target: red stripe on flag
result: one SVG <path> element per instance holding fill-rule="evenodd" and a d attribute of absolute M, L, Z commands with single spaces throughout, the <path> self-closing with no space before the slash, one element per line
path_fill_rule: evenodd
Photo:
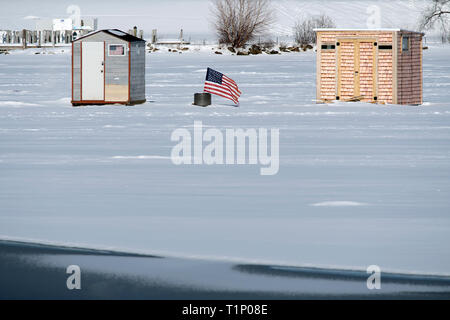
<path fill-rule="evenodd" d="M 207 90 L 205 87 L 204 92 L 206 92 L 217 95 L 232 101 L 237 104 L 238 102 L 228 96 L 223 95 L 217 92 L 213 92 L 208 90 L 208 88 Z"/>
<path fill-rule="evenodd" d="M 236 91 L 236 89 L 234 89 L 234 88 L 227 85 L 226 85 L 233 93 L 235 96 L 240 97 L 241 93 L 240 95 L 240 92 Z"/>
<path fill-rule="evenodd" d="M 227 95 L 232 99 L 235 101 L 238 101 L 239 98 L 234 95 L 228 90 L 220 88 L 208 86 L 204 86 L 207 87 L 211 90 L 215 90 L 219 91 L 223 94 Z"/>
<path fill-rule="evenodd" d="M 231 100 L 237 103 L 238 102 L 236 98 L 228 93 L 228 92 L 215 88 L 207 86 L 205 86 L 204 90 L 209 92 L 213 94 L 220 94 L 221 96 Z"/>
<path fill-rule="evenodd" d="M 239 90 L 239 89 L 235 81 L 230 78 L 229 78 L 225 76 L 223 76 L 222 81 L 226 82 L 227 83 L 231 86 L 235 88 L 240 94 L 241 92 Z"/>
<path fill-rule="evenodd" d="M 223 91 L 221 92 L 228 94 L 233 97 L 234 100 L 238 101 L 238 100 L 240 96 L 241 95 L 235 94 L 233 92 L 228 86 L 220 85 L 210 82 L 205 82 L 205 86 L 207 86 L 211 87 L 215 89 L 219 89 Z"/>
<path fill-rule="evenodd" d="M 235 95 L 240 96 L 241 94 L 241 92 L 234 87 L 229 85 L 225 83 L 223 85 L 225 86 L 234 92 Z"/>
<path fill-rule="evenodd" d="M 224 75 L 223 76 L 222 78 L 229 81 L 230 82 L 236 84 L 236 82 L 232 79 Z"/>
<path fill-rule="evenodd" d="M 236 102 L 237 102 L 237 99 L 233 96 L 228 93 L 221 90 L 215 89 L 217 88 L 213 88 L 206 86 L 205 85 L 205 90 L 209 90 L 207 91 L 214 94 L 220 94 L 225 97 Z"/>
<path fill-rule="evenodd" d="M 222 93 L 223 94 L 228 95 L 233 98 L 235 98 L 234 96 L 229 93 L 230 92 L 221 88 L 213 87 L 214 86 L 205 85 L 205 88 L 207 88 L 211 90 L 215 90 Z"/>
<path fill-rule="evenodd" d="M 228 82 L 228 83 L 237 87 L 237 85 L 235 81 L 225 76 L 223 76 L 222 79 L 224 81 Z"/>

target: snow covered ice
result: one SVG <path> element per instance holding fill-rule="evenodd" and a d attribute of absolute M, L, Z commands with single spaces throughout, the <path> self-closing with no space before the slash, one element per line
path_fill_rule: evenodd
<path fill-rule="evenodd" d="M 318 106 L 315 102 L 315 52 L 269 56 L 240 57 L 227 55 L 218 56 L 210 52 L 171 54 L 162 52 L 147 55 L 147 103 L 139 106 L 96 106 L 72 108 L 70 104 L 70 53 L 35 56 L 31 50 L 0 57 L 0 234 L 2 239 L 15 239 L 177 256 L 292 265 L 365 269 L 374 263 L 384 270 L 450 274 L 450 47 L 434 46 L 424 52 L 424 105 L 419 107 L 342 103 Z M 170 160 L 172 131 L 178 128 L 192 128 L 194 121 L 201 121 L 205 127 L 230 128 L 280 128 L 280 170 L 276 176 L 260 176 L 258 166 L 174 166 Z M 207 66 L 223 72 L 238 83 L 243 94 L 240 108 L 215 96 L 213 106 L 206 108 L 192 106 L 193 93 L 201 92 Z"/>

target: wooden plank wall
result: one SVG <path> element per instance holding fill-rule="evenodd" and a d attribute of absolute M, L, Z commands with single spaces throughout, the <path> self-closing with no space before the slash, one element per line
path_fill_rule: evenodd
<path fill-rule="evenodd" d="M 320 96 L 317 98 L 324 100 L 335 100 L 337 94 L 336 79 L 337 75 L 336 71 L 336 50 L 321 51 L 321 60 L 319 66 L 318 76 L 320 80 L 319 91 Z"/>
<path fill-rule="evenodd" d="M 342 100 L 352 98 L 355 92 L 348 83 L 354 75 L 350 76 L 346 69 L 354 67 L 354 55 L 349 52 L 345 45 L 337 50 L 321 50 L 321 44 L 336 44 L 337 39 L 375 39 L 378 45 L 392 45 L 394 38 L 392 31 L 338 31 L 322 31 L 318 33 L 317 47 L 318 53 L 318 59 L 317 82 L 318 87 L 317 94 L 317 99 L 322 101 L 331 100 L 335 100 L 339 90 L 338 75 L 339 64 L 338 57 L 338 50 L 342 50 L 341 54 L 343 54 L 346 61 L 342 61 L 344 68 L 341 72 L 344 82 L 341 84 L 344 91 L 341 94 Z M 393 50 L 377 50 L 368 48 L 370 42 L 366 43 L 362 42 L 362 60 L 367 62 L 367 64 L 359 67 L 363 72 L 361 92 L 368 96 L 377 93 L 377 101 L 383 103 L 393 103 Z M 375 84 L 366 76 L 372 71 L 375 75 Z M 373 52 L 375 60 L 368 58 Z"/>
<path fill-rule="evenodd" d="M 404 104 L 419 105 L 423 103 L 423 91 L 422 56 L 422 36 L 420 33 L 402 32 L 398 34 L 398 75 L 397 73 L 398 81 L 398 104 Z M 406 36 L 410 37 L 410 50 L 406 52 L 402 51 L 402 36 Z"/>
<path fill-rule="evenodd" d="M 356 94 L 355 81 L 355 76 L 354 71 L 357 66 L 355 66 L 355 56 L 356 48 L 357 44 L 353 42 L 341 42 L 338 50 L 340 51 L 340 60 L 338 63 L 340 67 L 339 72 L 339 88 L 338 95 L 340 96 L 340 100 L 344 100 L 353 98 Z"/>
<path fill-rule="evenodd" d="M 394 56 L 393 50 L 378 50 L 378 68 L 377 72 L 378 80 L 378 101 L 383 103 L 393 104 L 394 88 L 394 80 L 393 76 Z M 389 45 L 393 45 L 390 42 Z"/>
<path fill-rule="evenodd" d="M 359 90 L 359 96 L 361 96 L 363 101 L 373 101 L 376 95 L 376 74 L 375 69 L 376 65 L 376 52 L 375 47 L 373 42 L 361 42 L 359 45 L 359 55 L 360 59 L 359 74 L 360 83 Z"/>

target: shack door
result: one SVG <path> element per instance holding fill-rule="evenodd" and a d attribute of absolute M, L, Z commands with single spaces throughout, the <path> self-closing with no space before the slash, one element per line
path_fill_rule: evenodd
<path fill-rule="evenodd" d="M 105 55 L 104 42 L 82 42 L 82 101 L 104 101 L 104 57 Z"/>
<path fill-rule="evenodd" d="M 340 41 L 338 48 L 338 94 L 339 100 L 348 101 L 364 101 L 368 102 L 377 100 L 376 87 L 376 40 L 349 39 Z"/>

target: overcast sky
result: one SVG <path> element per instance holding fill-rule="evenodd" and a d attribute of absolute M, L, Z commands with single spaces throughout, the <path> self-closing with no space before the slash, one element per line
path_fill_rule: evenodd
<path fill-rule="evenodd" d="M 172 35 L 178 33 L 182 27 L 186 34 L 211 34 L 209 10 L 210 0 L 131 0 L 127 1 L 119 0 L 102 1 L 98 0 L 0 0 L 0 29 L 11 29 L 34 28 L 35 22 L 32 17 L 49 18 L 63 18 L 68 17 L 67 8 L 71 5 L 79 6 L 82 16 L 88 16 L 99 17 L 99 28 L 117 28 L 127 30 L 136 25 L 140 29 L 144 29 L 148 35 L 152 29 L 157 28 L 160 35 Z M 366 28 L 369 15 L 370 7 L 376 5 L 380 9 L 381 27 L 397 27 L 415 29 L 418 17 L 423 4 L 423 0 L 313 0 L 273 0 L 274 6 L 279 21 L 273 29 L 274 34 L 290 33 L 297 18 L 303 15 L 325 13 L 333 17 L 339 28 Z"/>

